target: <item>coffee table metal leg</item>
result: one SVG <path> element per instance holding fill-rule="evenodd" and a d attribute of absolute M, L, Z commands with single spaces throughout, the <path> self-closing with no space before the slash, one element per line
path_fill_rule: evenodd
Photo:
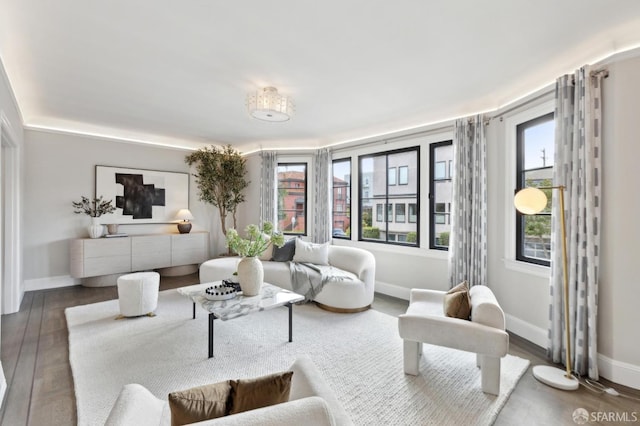
<path fill-rule="evenodd" d="M 214 322 L 215 318 L 214 314 L 210 313 L 209 315 L 208 340 L 208 357 L 211 358 L 213 357 L 214 334 Z"/>
<path fill-rule="evenodd" d="M 196 317 L 196 304 L 197 303 L 193 302 L 193 314 L 192 319 L 195 319 Z"/>
<path fill-rule="evenodd" d="M 289 321 L 289 342 L 292 342 L 292 310 L 293 306 L 291 303 L 287 303 L 286 306 L 288 307 Z"/>

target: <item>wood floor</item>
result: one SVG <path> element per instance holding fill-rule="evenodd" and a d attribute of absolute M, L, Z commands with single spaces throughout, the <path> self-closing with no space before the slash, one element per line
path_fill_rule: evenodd
<path fill-rule="evenodd" d="M 8 385 L 8 389 L 0 411 L 0 424 L 8 426 L 33 425 L 37 426 L 76 425 L 75 401 L 71 371 L 68 359 L 68 334 L 64 313 L 64 308 L 118 298 L 116 287 L 88 288 L 76 286 L 61 289 L 27 292 L 18 313 L 2 316 L 1 331 L 1 358 Z M 546 386 L 534 379 L 529 369 L 520 381 L 501 412 L 495 424 L 500 426 L 523 425 L 576 425 L 571 416 L 576 408 L 583 408 L 590 412 L 592 417 L 600 416 L 601 421 L 587 423 L 604 425 L 623 424 L 610 421 L 612 417 L 634 419 L 640 424 L 640 401 L 591 392 L 582 386 L 575 392 L 560 391 Z M 512 335 L 509 353 L 530 360 L 533 365 L 546 363 L 542 349 Z M 406 311 L 407 302 L 377 293 L 372 308 L 394 316 Z M 162 277 L 161 290 L 198 283 L 197 274 L 180 277 Z M 608 386 L 612 386 L 620 392 L 639 398 L 640 392 L 603 381 Z"/>

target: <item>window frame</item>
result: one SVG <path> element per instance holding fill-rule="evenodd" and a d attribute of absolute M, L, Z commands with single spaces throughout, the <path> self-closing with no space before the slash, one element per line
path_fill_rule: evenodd
<path fill-rule="evenodd" d="M 420 181 L 421 145 L 415 145 L 407 147 L 384 151 L 375 152 L 364 154 L 358 156 L 358 210 L 360 214 L 363 210 L 363 200 L 362 191 L 364 179 L 362 165 L 364 160 L 377 157 L 385 157 L 385 193 L 384 198 L 376 199 L 374 203 L 376 206 L 380 204 L 384 206 L 382 211 L 387 213 L 384 222 L 377 220 L 377 222 L 384 223 L 384 233 L 387 239 L 386 240 L 378 239 L 363 238 L 363 224 L 361 218 L 358 219 L 358 241 L 380 244 L 393 245 L 416 248 L 420 248 L 420 217 L 419 213 L 420 197 L 420 189 L 421 183 Z M 389 167 L 389 156 L 396 154 L 405 153 L 403 152 L 415 153 L 416 174 L 415 179 L 416 193 L 407 198 L 415 199 L 414 203 L 409 204 L 416 204 L 416 218 L 415 222 L 409 222 L 417 224 L 415 228 L 416 238 L 415 242 L 410 243 L 394 241 L 389 241 L 389 223 L 393 223 L 394 215 L 394 211 L 393 204 L 394 198 L 390 197 L 389 190 L 390 186 L 394 187 L 398 185 L 397 176 L 397 166 Z M 390 169 L 393 169 L 395 174 L 395 183 L 389 184 Z M 399 231 L 391 231 L 395 235 Z M 405 200 L 405 204 L 409 203 Z M 405 223 L 407 223 L 405 216 Z"/>
<path fill-rule="evenodd" d="M 547 169 L 551 169 L 553 174 L 554 165 L 529 169 L 524 169 L 524 134 L 527 129 L 549 121 L 553 121 L 555 116 L 554 112 L 549 112 L 542 115 L 521 122 L 516 125 L 516 150 L 515 173 L 515 189 L 514 194 L 525 187 L 525 173 L 531 171 Z M 525 255 L 524 238 L 525 216 L 514 208 L 515 212 L 515 260 L 523 262 L 548 267 L 550 266 L 550 260 L 536 258 Z M 551 212 L 542 212 L 537 214 L 528 216 L 551 217 Z"/>
<path fill-rule="evenodd" d="M 447 141 L 434 142 L 429 145 L 430 152 L 429 183 L 429 248 L 435 250 L 448 251 L 449 246 L 436 245 L 436 224 L 447 224 L 447 217 L 451 212 L 446 212 L 446 203 L 441 203 L 445 205 L 445 212 L 436 212 L 436 204 L 441 204 L 436 202 L 435 192 L 436 188 L 436 182 L 452 181 L 452 177 L 447 172 L 447 161 L 435 161 L 435 150 L 441 147 L 453 145 L 453 140 L 445 140 Z M 436 178 L 436 166 L 439 162 L 444 164 L 444 177 Z M 442 217 L 444 221 L 441 223 L 437 222 L 437 217 Z"/>
<path fill-rule="evenodd" d="M 304 161 L 279 161 L 277 165 L 276 172 L 277 191 L 281 190 L 280 184 L 280 180 L 278 176 L 278 169 L 282 166 L 304 166 L 304 198 L 303 213 L 305 220 L 304 232 L 301 233 L 297 232 L 290 232 L 282 231 L 283 235 L 303 236 L 307 236 L 309 231 L 308 226 L 309 222 L 308 195 L 308 180 L 309 164 Z M 277 206 L 277 216 L 279 216 L 280 207 L 278 201 Z M 287 189 L 300 189 L 299 184 L 294 188 L 284 188 Z M 297 211 L 296 207 L 292 211 Z M 293 209 L 288 209 L 288 212 Z"/>
<path fill-rule="evenodd" d="M 337 198 L 341 200 L 344 198 L 345 211 L 340 213 L 345 213 L 340 215 L 348 218 L 349 223 L 349 227 L 352 231 L 352 211 L 353 213 L 352 204 L 352 170 L 353 170 L 351 157 L 347 157 L 345 158 L 333 159 L 331 164 L 332 178 L 332 195 L 331 232 L 332 238 L 344 239 L 347 240 L 351 239 L 352 232 L 345 236 L 334 236 L 333 234 L 336 214 L 334 197 L 336 196 L 336 188 L 338 193 L 343 198 Z M 350 178 L 346 185 L 342 186 L 335 186 L 334 163 L 349 163 L 349 172 Z M 345 187 L 347 191 L 340 191 Z"/>

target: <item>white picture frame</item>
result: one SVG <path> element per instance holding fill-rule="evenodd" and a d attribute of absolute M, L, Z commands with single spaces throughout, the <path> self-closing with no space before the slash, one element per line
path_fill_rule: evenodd
<path fill-rule="evenodd" d="M 189 207 L 189 177 L 188 173 L 96 165 L 95 196 L 111 200 L 116 207 L 116 211 L 103 217 L 103 223 L 124 224 L 167 223 L 173 223 L 178 210 Z"/>

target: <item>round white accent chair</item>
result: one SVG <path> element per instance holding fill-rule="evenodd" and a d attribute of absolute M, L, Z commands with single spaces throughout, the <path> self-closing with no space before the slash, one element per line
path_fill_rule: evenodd
<path fill-rule="evenodd" d="M 119 305 L 121 315 L 117 318 L 143 316 L 141 315 L 155 316 L 154 312 L 157 307 L 158 299 L 160 275 L 156 272 L 139 272 L 120 276 L 117 280 L 117 284 Z"/>

